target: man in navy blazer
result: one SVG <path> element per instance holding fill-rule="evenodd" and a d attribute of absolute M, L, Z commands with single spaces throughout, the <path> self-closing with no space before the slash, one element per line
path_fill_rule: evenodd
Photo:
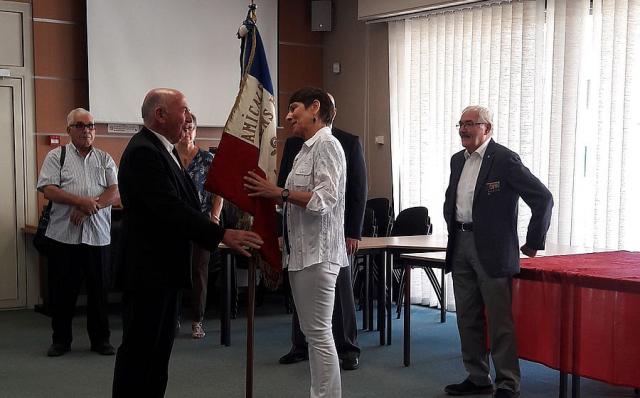
<path fill-rule="evenodd" d="M 221 241 L 231 248 L 246 256 L 250 255 L 244 248 L 259 248 L 263 241 L 254 232 L 225 229 L 213 223 L 200 212 L 199 200 L 192 181 L 182 168 L 174 145 L 181 137 L 184 125 L 192 120 L 184 94 L 172 89 L 154 89 L 147 94 L 142 105 L 143 129 L 132 137 L 122 156 L 118 178 L 123 207 L 122 248 L 121 258 L 123 297 L 123 332 L 122 343 L 118 350 L 114 370 L 113 397 L 163 397 L 168 379 L 168 364 L 175 335 L 178 311 L 179 295 L 182 289 L 191 287 L 191 259 L 192 241 L 213 252 Z"/>
<path fill-rule="evenodd" d="M 347 173 L 345 207 L 345 233 L 347 252 L 351 256 L 357 251 L 362 229 L 367 196 L 367 185 L 366 166 L 361 145 L 357 136 L 336 128 L 332 126 L 332 133 L 339 141 L 344 151 L 347 165 Z M 343 267 L 339 272 L 336 283 L 336 291 L 332 321 L 332 328 L 337 351 L 342 364 L 342 368 L 346 370 L 356 370 L 359 366 L 360 348 L 357 341 L 357 330 L 356 313 L 351 274 L 351 267 Z M 279 362 L 283 364 L 289 364 L 308 359 L 308 352 L 305 337 L 301 330 L 297 313 L 294 307 L 292 326 L 292 346 L 290 352 L 281 357 Z M 292 168 L 294 159 L 302 147 L 304 140 L 299 137 L 291 137 L 286 140 L 278 176 L 278 186 L 284 187 L 288 175 Z"/>
<path fill-rule="evenodd" d="M 544 250 L 546 234 L 550 223 L 553 201 L 551 193 L 522 163 L 518 154 L 492 140 L 492 115 L 488 109 L 480 106 L 471 106 L 464 109 L 458 125 L 463 149 L 451 157 L 451 175 L 445 198 L 444 215 L 449 235 L 445 267 L 452 272 L 458 325 L 464 365 L 469 375 L 462 383 L 447 385 L 445 391 L 451 395 L 489 394 L 494 390 L 489 371 L 489 355 L 486 345 L 485 313 L 487 318 L 491 355 L 496 373 L 495 397 L 519 397 L 520 373 L 511 306 L 511 277 L 519 272 L 519 248 L 517 229 L 518 198 L 522 198 L 532 211 L 525 243 L 520 249 L 526 256 L 535 257 L 537 250 Z"/>

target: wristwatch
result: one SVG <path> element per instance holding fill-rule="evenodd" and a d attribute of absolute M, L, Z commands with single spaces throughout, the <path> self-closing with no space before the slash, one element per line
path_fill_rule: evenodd
<path fill-rule="evenodd" d="M 284 204 L 285 203 L 288 201 L 289 194 L 289 190 L 287 189 L 283 189 L 281 192 L 281 198 Z"/>

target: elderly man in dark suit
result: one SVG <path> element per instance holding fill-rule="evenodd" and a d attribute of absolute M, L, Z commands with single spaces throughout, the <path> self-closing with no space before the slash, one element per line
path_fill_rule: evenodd
<path fill-rule="evenodd" d="M 367 185 L 366 166 L 359 137 L 336 128 L 332 126 L 332 134 L 338 139 L 345 153 L 347 168 L 345 214 L 345 235 L 347 252 L 351 256 L 356 253 L 361 236 L 367 196 Z M 359 366 L 360 348 L 357 341 L 357 326 L 351 274 L 351 267 L 342 267 L 339 273 L 336 284 L 336 291 L 332 321 L 332 328 L 338 354 L 341 361 L 342 368 L 346 370 L 356 370 Z M 290 364 L 309 359 L 305 336 L 301 330 L 297 313 L 295 307 L 292 322 L 292 346 L 290 351 L 279 359 L 280 364 Z M 299 137 L 291 137 L 286 140 L 278 176 L 278 186 L 284 187 L 288 175 L 291 170 L 295 158 L 305 141 Z M 331 100 L 335 102 L 334 98 L 330 95 Z M 336 112 L 331 120 L 335 119 Z"/>
<path fill-rule="evenodd" d="M 470 106 L 464 110 L 458 124 L 463 150 L 452 156 L 451 163 L 451 175 L 445 198 L 444 213 L 449 235 L 446 259 L 446 271 L 452 271 L 458 324 L 464 365 L 469 375 L 462 383 L 447 385 L 445 391 L 450 395 L 490 394 L 494 390 L 489 371 L 489 355 L 486 345 L 485 313 L 487 318 L 491 355 L 496 373 L 495 397 L 519 397 L 520 373 L 511 305 L 511 277 L 519 272 L 519 259 L 517 227 L 518 198 L 522 198 L 532 211 L 525 244 L 519 249 L 527 256 L 535 257 L 537 250 L 544 250 L 546 234 L 550 223 L 553 201 L 551 193 L 522 163 L 517 154 L 492 140 L 492 115 L 488 109 L 480 106 Z"/>
<path fill-rule="evenodd" d="M 118 180 L 124 210 L 122 251 L 123 285 L 123 339 L 116 356 L 113 386 L 113 397 L 163 397 L 168 379 L 168 363 L 174 341 L 180 290 L 191 287 L 191 260 L 192 242 L 212 251 L 222 242 L 245 256 L 250 256 L 244 248 L 258 248 L 263 243 L 258 235 L 250 231 L 227 230 L 215 224 L 200 212 L 199 200 L 193 183 L 182 167 L 174 145 L 181 137 L 185 124 L 192 122 L 185 95 L 174 89 L 154 89 L 147 94 L 142 105 L 144 128 L 131 139 L 122 156 Z"/>

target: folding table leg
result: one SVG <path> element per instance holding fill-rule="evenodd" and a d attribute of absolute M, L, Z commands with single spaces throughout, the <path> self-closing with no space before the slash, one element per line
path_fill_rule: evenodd
<path fill-rule="evenodd" d="M 568 385 L 567 380 L 567 375 L 566 373 L 561 371 L 560 373 L 559 388 L 559 398 L 567 398 L 567 389 Z"/>
<path fill-rule="evenodd" d="M 572 398 L 579 398 L 580 396 L 580 376 L 574 375 L 572 375 Z"/>
<path fill-rule="evenodd" d="M 369 330 L 374 330 L 373 315 L 374 311 L 373 310 L 373 303 L 372 292 L 374 291 L 373 280 L 374 280 L 373 275 L 373 270 L 371 269 L 372 265 L 370 259 L 370 255 L 367 255 L 367 269 L 369 270 L 368 275 L 368 279 L 367 290 L 365 294 L 367 295 L 368 317 L 368 326 Z"/>
<path fill-rule="evenodd" d="M 411 305 L 410 301 L 411 291 L 411 266 L 408 262 L 403 266 L 405 267 L 404 278 L 404 338 L 403 342 L 404 348 L 404 358 L 403 362 L 405 367 L 410 366 L 411 356 L 411 332 L 410 328 L 411 318 Z"/>
<path fill-rule="evenodd" d="M 233 256 L 229 250 L 226 256 L 225 264 L 223 269 L 222 292 L 222 299 L 223 301 L 221 319 L 221 345 L 230 346 L 230 332 L 231 300 L 231 280 Z"/>
<path fill-rule="evenodd" d="M 368 253 L 365 257 L 364 295 L 364 303 L 362 306 L 362 311 L 363 321 L 362 319 L 363 326 L 363 330 L 369 330 L 372 328 L 369 322 L 370 300 L 371 300 L 370 295 L 369 287 L 370 281 L 370 257 Z"/>
<path fill-rule="evenodd" d="M 386 341 L 387 345 L 391 345 L 392 329 L 392 309 L 393 287 L 393 254 L 389 252 L 389 259 L 387 263 L 387 269 L 386 271 L 387 275 L 388 295 L 386 298 L 386 307 L 385 305 L 386 314 L 385 312 L 386 318 L 387 327 L 386 334 Z"/>
<path fill-rule="evenodd" d="M 444 266 L 443 265 L 441 272 L 441 323 L 445 323 L 446 321 L 446 288 L 445 277 L 446 275 Z"/>
<path fill-rule="evenodd" d="M 379 287 L 378 298 L 378 308 L 377 321 L 379 332 L 380 341 L 380 345 L 385 345 L 385 333 L 386 327 L 385 315 L 386 293 L 386 278 L 387 260 L 387 256 L 386 251 L 383 251 L 382 256 L 383 261 L 380 267 L 379 274 L 378 289 Z"/>

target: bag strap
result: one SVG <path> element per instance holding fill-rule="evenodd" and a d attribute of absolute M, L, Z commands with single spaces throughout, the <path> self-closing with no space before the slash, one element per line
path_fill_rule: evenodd
<path fill-rule="evenodd" d="M 61 146 L 60 167 L 60 174 L 61 176 L 61 171 L 63 166 L 65 162 L 66 154 L 66 145 L 62 145 L 64 146 Z"/>
<path fill-rule="evenodd" d="M 64 146 L 61 146 L 60 165 L 60 182 L 61 180 L 61 176 L 62 168 L 65 162 L 66 154 L 66 145 L 62 145 Z M 50 199 L 45 210 L 46 212 L 50 212 L 53 203 Z"/>

